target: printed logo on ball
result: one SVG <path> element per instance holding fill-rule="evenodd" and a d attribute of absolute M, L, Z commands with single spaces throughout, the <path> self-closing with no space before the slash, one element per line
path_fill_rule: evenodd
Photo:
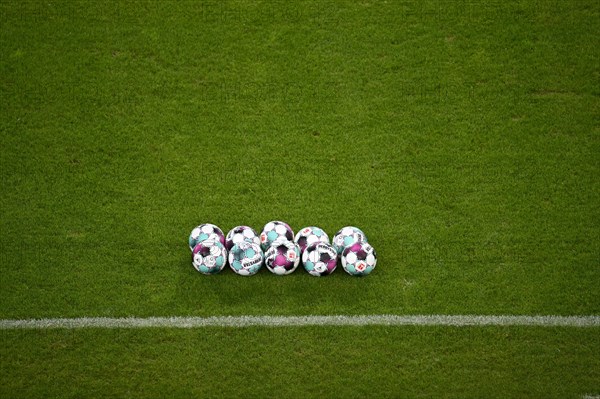
<path fill-rule="evenodd" d="M 323 244 L 318 244 L 316 247 L 319 253 L 326 253 L 330 255 L 333 258 L 337 256 L 337 254 L 334 249 L 332 249 L 329 245 Z"/>
<path fill-rule="evenodd" d="M 296 253 L 294 250 L 290 250 L 287 252 L 287 256 L 288 260 L 293 261 L 297 258 Z"/>
<path fill-rule="evenodd" d="M 243 268 L 251 268 L 251 267 L 260 263 L 261 263 L 261 259 L 260 256 L 255 256 L 254 258 L 250 259 L 249 258 L 245 258 L 242 260 L 242 264 Z"/>
<path fill-rule="evenodd" d="M 364 261 L 360 261 L 356 263 L 355 268 L 356 270 L 361 272 L 365 270 L 366 268 L 366 263 Z"/>
<path fill-rule="evenodd" d="M 212 256 L 208 256 L 204 258 L 204 265 L 210 268 L 214 266 L 216 262 L 216 259 Z"/>

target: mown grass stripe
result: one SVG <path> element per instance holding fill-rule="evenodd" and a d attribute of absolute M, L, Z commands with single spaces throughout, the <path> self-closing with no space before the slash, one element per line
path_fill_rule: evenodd
<path fill-rule="evenodd" d="M 527 326 L 550 327 L 600 327 L 600 316 L 533 316 L 521 315 L 517 316 L 501 315 L 497 316 L 481 315 L 359 315 L 355 316 L 345 315 L 333 315 L 331 316 L 226 316 L 204 317 L 153 317 L 141 318 L 137 317 L 115 318 L 98 317 L 34 319 L 12 320 L 6 319 L 0 320 L 0 329 L 67 329 L 90 328 L 191 328 L 214 327 L 232 327 L 236 328 L 257 326 L 272 327 L 316 326 L 361 326 L 376 325 L 399 326 L 452 326 L 456 327 L 477 326 Z"/>

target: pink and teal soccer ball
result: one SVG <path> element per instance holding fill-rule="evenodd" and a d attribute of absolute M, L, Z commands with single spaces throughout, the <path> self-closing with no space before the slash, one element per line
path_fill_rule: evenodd
<path fill-rule="evenodd" d="M 215 274 L 221 271 L 225 266 L 227 258 L 227 252 L 221 241 L 207 240 L 197 243 L 192 252 L 193 264 L 194 268 L 201 273 L 209 275 L 211 274 Z"/>
<path fill-rule="evenodd" d="M 372 272 L 376 265 L 377 261 L 377 256 L 375 250 L 369 243 L 363 242 L 357 242 L 345 248 L 341 256 L 341 261 L 343 269 L 349 274 L 355 276 L 365 276 Z"/>
<path fill-rule="evenodd" d="M 236 274 L 244 276 L 251 276 L 257 273 L 262 266 L 264 259 L 263 253 L 259 245 L 250 241 L 243 241 L 233 245 L 232 249 L 229 252 L 229 263 L 231 268 Z"/>
<path fill-rule="evenodd" d="M 258 235 L 255 230 L 248 226 L 237 226 L 229 231 L 225 239 L 225 245 L 228 251 L 235 245 L 243 241 L 248 241 L 253 242 L 260 245 L 260 239 Z"/>
<path fill-rule="evenodd" d="M 294 233 L 290 226 L 286 223 L 281 221 L 271 221 L 266 224 L 263 229 L 260 236 L 260 240 L 263 251 L 267 251 L 273 242 L 279 239 L 284 238 L 290 241 L 294 241 Z"/>
<path fill-rule="evenodd" d="M 280 239 L 272 243 L 265 253 L 265 264 L 271 272 L 277 275 L 288 275 L 295 271 L 299 264 L 300 260 L 300 252 L 298 246 L 293 242 L 286 239 Z"/>
<path fill-rule="evenodd" d="M 349 246 L 357 242 L 368 242 L 367 238 L 363 231 L 355 227 L 351 226 L 346 226 L 341 229 L 335 234 L 333 238 L 332 243 L 338 255 L 341 255 L 344 249 Z"/>
<path fill-rule="evenodd" d="M 333 246 L 326 243 L 316 242 L 306 248 L 302 255 L 303 266 L 308 273 L 314 276 L 325 276 L 331 274 L 336 269 L 337 263 L 337 253 Z"/>
<path fill-rule="evenodd" d="M 329 238 L 325 231 L 318 227 L 313 226 L 309 226 L 302 229 L 297 233 L 294 239 L 295 243 L 299 246 L 301 254 L 306 248 L 306 247 L 314 243 L 319 242 L 330 244 Z"/>
<path fill-rule="evenodd" d="M 203 241 L 208 240 L 218 241 L 225 246 L 225 237 L 222 230 L 217 226 L 209 223 L 205 223 L 198 226 L 193 229 L 189 237 L 189 244 L 190 250 L 193 250 L 197 244 Z"/>

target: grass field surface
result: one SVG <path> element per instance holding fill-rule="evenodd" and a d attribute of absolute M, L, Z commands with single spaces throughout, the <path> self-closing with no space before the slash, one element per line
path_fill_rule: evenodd
<path fill-rule="evenodd" d="M 0 11 L 0 319 L 104 317 L 371 315 L 600 315 L 600 4 L 595 1 L 387 1 L 137 1 L 133 2 L 3 1 Z M 281 397 L 579 397 L 600 394 L 600 329 L 559 327 L 337 326 L 271 327 L 168 329 L 0 330 L 0 397 L 198 396 Z M 195 225 L 210 221 L 226 231 L 241 223 L 259 229 L 270 220 L 285 220 L 295 229 L 317 224 L 331 236 L 344 225 L 360 226 L 378 253 L 378 267 L 366 278 L 352 278 L 340 268 L 329 277 L 313 278 L 302 269 L 282 278 L 264 270 L 246 279 L 227 269 L 215 276 L 202 276 L 192 268 L 187 236 Z"/>

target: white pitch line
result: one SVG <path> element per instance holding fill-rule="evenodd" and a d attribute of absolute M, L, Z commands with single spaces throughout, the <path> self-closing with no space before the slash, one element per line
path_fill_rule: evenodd
<path fill-rule="evenodd" d="M 27 329 L 64 329 L 97 328 L 111 329 L 120 328 L 191 328 L 214 327 L 232 327 L 237 328 L 258 326 L 263 327 L 337 326 L 446 326 L 459 327 L 476 326 L 480 327 L 491 326 L 525 326 L 548 327 L 600 327 L 600 316 L 522 316 L 449 315 L 335 315 L 331 316 L 225 316 L 203 317 L 152 317 L 142 318 L 136 317 L 116 318 L 96 317 L 32 319 L 18 320 L 0 319 L 0 330 Z"/>

